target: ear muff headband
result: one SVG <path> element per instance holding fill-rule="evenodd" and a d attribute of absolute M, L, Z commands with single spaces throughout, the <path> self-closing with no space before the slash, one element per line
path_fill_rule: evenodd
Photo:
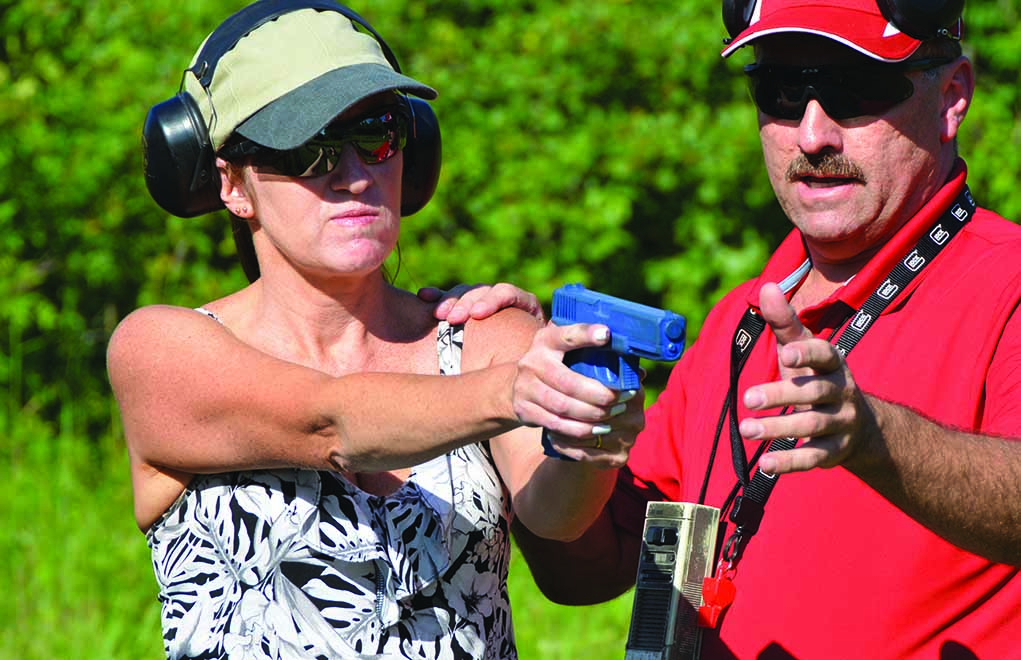
<path fill-rule="evenodd" d="M 319 11 L 336 11 L 366 29 L 379 43 L 388 62 L 399 72 L 399 66 L 392 51 L 385 43 L 380 35 L 359 15 L 351 9 L 328 0 L 261 0 L 243 8 L 225 20 L 207 39 L 189 71 L 193 72 L 205 89 L 210 85 L 217 66 L 221 58 L 243 38 L 263 25 L 285 14 L 304 9 L 315 9 Z"/>
<path fill-rule="evenodd" d="M 919 40 L 928 40 L 939 36 L 961 17 L 965 0 L 877 0 L 877 4 L 884 17 L 905 34 Z M 751 15 L 758 0 L 723 0 L 722 5 L 723 22 L 731 38 L 735 38 L 750 25 Z"/>
<path fill-rule="evenodd" d="M 215 157 L 205 122 L 194 99 L 184 91 L 183 86 L 176 96 L 152 107 L 147 114 L 143 128 L 143 151 L 145 180 L 151 196 L 167 212 L 180 217 L 193 217 L 224 208 L 220 195 L 220 182 L 215 167 Z M 370 33 L 379 44 L 383 54 L 396 72 L 402 71 L 392 50 L 374 28 L 353 10 L 328 0 L 259 0 L 228 18 L 209 36 L 188 72 L 194 74 L 204 88 L 208 88 L 220 59 L 246 35 L 266 23 L 284 14 L 303 9 L 338 12 Z M 413 118 L 412 128 L 404 152 L 401 214 L 406 217 L 422 209 L 431 198 L 438 182 L 441 160 L 441 139 L 437 117 L 429 103 L 419 98 L 405 97 Z"/>

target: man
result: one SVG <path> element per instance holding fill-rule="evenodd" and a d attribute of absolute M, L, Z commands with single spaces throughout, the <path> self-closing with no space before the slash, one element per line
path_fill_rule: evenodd
<path fill-rule="evenodd" d="M 613 497 L 599 521 L 579 540 L 566 546 L 541 542 L 522 532 L 517 537 L 541 589 L 558 603 L 583 604 L 608 600 L 634 585 L 647 501 L 702 502 L 729 511 L 740 475 L 783 474 L 769 495 L 757 533 L 742 511 L 743 538 L 725 536 L 737 596 L 714 628 L 704 628 L 702 658 L 1021 658 L 1021 575 L 1021 524 L 1016 507 L 1021 470 L 1015 439 L 1021 435 L 1021 228 L 973 204 L 965 186 L 966 166 L 956 153 L 956 135 L 973 98 L 973 71 L 951 28 L 912 38 L 890 23 L 873 0 L 758 0 L 723 55 L 750 44 L 756 63 L 747 68 L 756 104 L 766 168 L 780 204 L 795 227 L 757 279 L 738 287 L 718 303 L 649 414 Z M 764 440 L 801 437 L 796 449 L 753 455 Z M 731 367 L 750 346 L 732 391 Z M 767 322 L 757 341 L 750 341 L 757 318 Z M 732 445 L 729 420 L 743 438 Z"/>

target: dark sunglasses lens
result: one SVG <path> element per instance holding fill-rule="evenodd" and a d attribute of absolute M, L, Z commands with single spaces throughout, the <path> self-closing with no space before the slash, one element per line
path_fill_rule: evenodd
<path fill-rule="evenodd" d="M 323 130 L 322 143 L 328 145 L 332 144 L 339 145 L 350 143 L 354 146 L 365 164 L 373 164 L 386 161 L 407 145 L 408 122 L 402 114 L 388 112 L 382 116 L 366 118 L 353 125 L 336 128 L 329 126 Z"/>
<path fill-rule="evenodd" d="M 854 83 L 853 88 L 858 99 L 858 114 L 851 116 L 868 115 L 878 115 L 883 113 L 911 97 L 914 92 L 914 86 L 910 79 L 902 73 L 890 73 L 860 76 Z"/>
<path fill-rule="evenodd" d="M 808 101 L 815 98 L 831 118 L 840 120 L 870 115 L 879 115 L 910 97 L 914 89 L 911 81 L 900 72 L 876 70 L 833 69 L 829 70 L 753 66 L 748 69 L 752 94 L 757 106 L 765 113 L 778 118 L 795 120 L 803 117 Z"/>
<path fill-rule="evenodd" d="M 407 145 L 408 120 L 397 112 L 388 112 L 382 115 L 365 118 L 353 123 L 329 125 L 317 136 L 308 142 L 294 149 L 275 153 L 264 165 L 286 176 L 305 178 L 318 177 L 329 173 L 337 166 L 345 144 L 351 144 L 365 164 L 375 164 L 387 161 Z"/>
<path fill-rule="evenodd" d="M 280 173 L 292 177 L 317 177 L 328 173 L 335 168 L 339 158 L 339 151 L 322 146 L 311 144 L 306 144 L 282 153 L 278 159 L 272 163 L 272 167 Z"/>
<path fill-rule="evenodd" d="M 756 104 L 765 114 L 782 119 L 799 119 L 803 116 L 809 97 L 808 89 L 802 84 L 791 84 L 779 79 L 766 76 L 759 76 L 751 78 L 751 89 L 753 98 Z"/>

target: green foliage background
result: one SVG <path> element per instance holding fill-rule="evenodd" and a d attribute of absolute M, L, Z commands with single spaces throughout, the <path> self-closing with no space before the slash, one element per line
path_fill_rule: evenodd
<path fill-rule="evenodd" d="M 140 127 L 148 107 L 175 94 L 182 70 L 205 34 L 242 1 L 0 0 L 0 557 L 0 658 L 158 658 L 161 654 L 155 586 L 143 537 L 133 528 L 127 462 L 105 376 L 104 347 L 116 321 L 140 305 L 157 301 L 194 306 L 243 285 L 224 214 L 186 220 L 166 215 L 148 198 L 141 175 Z M 693 340 L 709 307 L 725 290 L 755 273 L 788 229 L 764 177 L 752 108 L 738 71 L 747 54 L 726 62 L 718 56 L 723 34 L 717 1 L 607 0 L 374 0 L 355 6 L 387 39 L 407 72 L 435 86 L 442 96 L 433 104 L 443 127 L 445 161 L 438 194 L 426 209 L 405 221 L 399 284 L 409 287 L 509 280 L 537 293 L 546 303 L 556 286 L 571 282 L 685 314 Z M 980 85 L 961 140 L 973 192 L 983 205 L 1021 219 L 1021 31 L 1016 0 L 983 0 L 966 7 L 966 42 Z M 531 586 L 526 567 L 517 560 L 512 585 L 520 648 L 523 658 L 621 657 L 630 609 L 629 596 L 592 608 L 560 608 L 546 603 Z M 663 382 L 667 370 L 652 366 L 652 388 Z"/>

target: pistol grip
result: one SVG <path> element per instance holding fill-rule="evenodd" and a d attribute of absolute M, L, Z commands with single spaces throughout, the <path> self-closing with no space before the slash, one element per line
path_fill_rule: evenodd
<path fill-rule="evenodd" d="M 574 462 L 577 460 L 559 453 L 553 446 L 547 429 L 543 429 L 541 439 L 544 455 L 559 459 L 565 461 Z"/>
<path fill-rule="evenodd" d="M 620 390 L 638 390 L 641 385 L 639 375 L 639 357 L 631 355 L 621 355 L 609 349 L 591 348 L 572 350 L 565 354 L 564 361 L 573 371 L 597 380 L 609 388 Z"/>

